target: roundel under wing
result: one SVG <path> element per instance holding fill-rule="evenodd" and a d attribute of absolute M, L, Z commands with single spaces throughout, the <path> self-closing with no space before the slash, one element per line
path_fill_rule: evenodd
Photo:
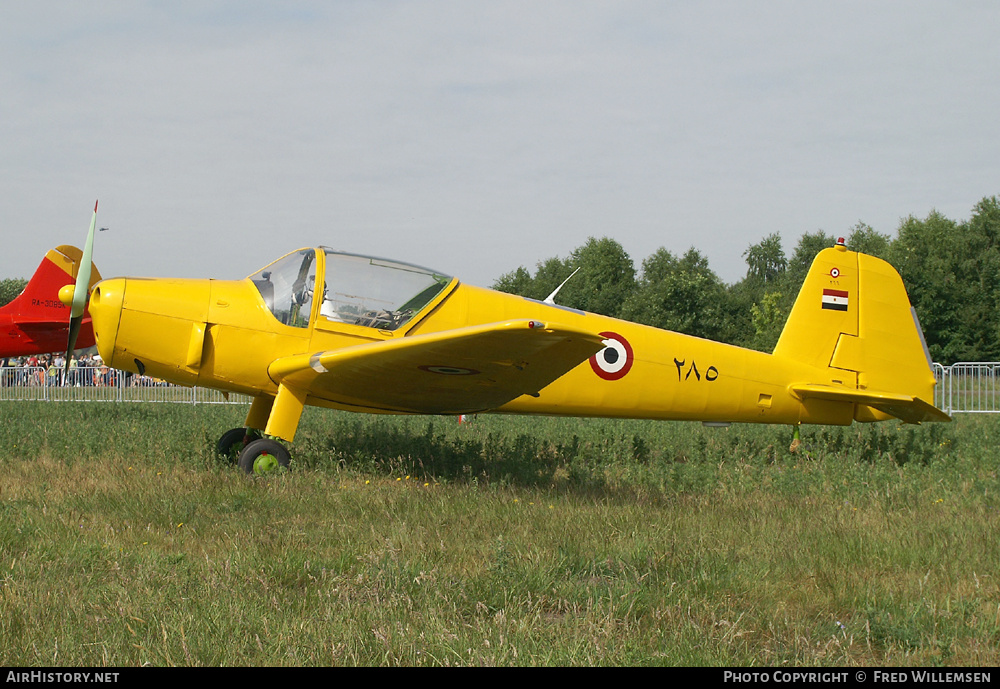
<path fill-rule="evenodd" d="M 595 373 L 604 380 L 618 380 L 622 378 L 628 373 L 632 366 L 634 358 L 632 348 L 628 340 L 619 334 L 609 331 L 599 333 L 604 339 L 605 348 L 590 358 L 590 363 Z"/>
<path fill-rule="evenodd" d="M 448 366 L 438 365 L 423 365 L 418 367 L 421 370 L 432 373 L 443 375 L 477 375 L 481 372 L 475 369 Z"/>

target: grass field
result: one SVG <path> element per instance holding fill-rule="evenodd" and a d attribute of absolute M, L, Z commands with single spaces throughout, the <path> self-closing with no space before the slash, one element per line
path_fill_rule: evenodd
<path fill-rule="evenodd" d="M 264 665 L 983 665 L 1000 665 L 998 417 L 959 416 L 953 424 L 912 427 L 892 423 L 836 429 L 805 428 L 798 452 L 790 453 L 791 429 L 783 427 L 704 428 L 697 424 L 481 416 L 464 425 L 451 418 L 374 417 L 308 409 L 293 448 L 293 472 L 251 479 L 213 456 L 216 437 L 243 420 L 241 407 L 167 404 L 5 402 L 0 414 L 0 663 L 7 666 Z"/>

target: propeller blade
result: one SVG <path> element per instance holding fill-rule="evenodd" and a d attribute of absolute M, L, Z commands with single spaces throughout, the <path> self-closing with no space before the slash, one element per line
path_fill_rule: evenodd
<path fill-rule="evenodd" d="M 86 242 L 80 264 L 78 268 L 77 277 L 74 289 L 69 326 L 69 335 L 65 360 L 65 369 L 68 373 L 70 360 L 80 330 L 87 301 L 92 269 L 92 257 L 98 204 L 95 200 L 95 206 Z"/>

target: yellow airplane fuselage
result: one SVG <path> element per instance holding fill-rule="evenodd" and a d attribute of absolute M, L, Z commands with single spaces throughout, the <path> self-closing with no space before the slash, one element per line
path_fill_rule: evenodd
<path fill-rule="evenodd" d="M 246 426 L 292 441 L 303 404 L 379 413 L 464 413 L 490 411 L 509 413 L 727 422 L 846 424 L 896 417 L 917 421 L 947 419 L 928 405 L 935 384 L 897 274 L 884 263 L 837 248 L 824 251 L 814 264 L 775 354 L 763 353 L 442 279 L 410 310 L 400 324 L 374 320 L 374 311 L 356 319 L 334 310 L 336 291 L 322 250 L 303 264 L 296 288 L 309 287 L 282 310 L 268 301 L 278 279 L 265 272 L 237 281 L 122 278 L 101 281 L 92 293 L 90 306 L 98 348 L 108 365 L 185 385 L 198 385 L 255 396 Z M 877 284 L 881 298 L 860 299 L 864 284 Z M 879 329 L 907 331 L 886 342 Z"/>
<path fill-rule="evenodd" d="M 772 355 L 590 313 L 579 312 L 481 288 L 461 285 L 434 315 L 416 329 L 448 330 L 474 318 L 476 314 L 488 314 L 497 321 L 526 316 L 592 331 L 629 347 L 613 364 L 625 359 L 629 370 L 603 371 L 601 366 L 586 361 L 547 386 L 537 398 L 525 395 L 501 407 L 498 411 L 515 413 L 722 422 L 806 423 L 849 424 L 854 414 L 850 404 L 804 405 L 786 393 L 788 384 L 794 380 L 828 378 L 824 372 L 808 370 L 804 365 L 776 360 Z"/>

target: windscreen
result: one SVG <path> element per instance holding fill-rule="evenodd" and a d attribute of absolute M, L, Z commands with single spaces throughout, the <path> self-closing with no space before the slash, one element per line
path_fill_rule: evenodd
<path fill-rule="evenodd" d="M 295 327 L 308 327 L 316 282 L 315 273 L 315 263 L 316 253 L 314 249 L 303 249 L 276 261 L 250 277 L 271 312 L 281 323 Z"/>
<path fill-rule="evenodd" d="M 452 278 L 428 269 L 400 262 L 333 251 L 326 248 L 325 286 L 320 314 L 329 320 L 393 331 L 409 321 L 429 303 L 450 283 Z"/>

